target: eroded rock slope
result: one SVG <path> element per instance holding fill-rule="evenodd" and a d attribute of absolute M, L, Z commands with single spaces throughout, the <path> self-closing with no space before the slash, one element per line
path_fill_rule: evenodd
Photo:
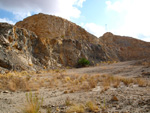
<path fill-rule="evenodd" d="M 87 58 L 91 63 L 91 65 L 98 63 L 101 61 L 110 61 L 108 60 L 122 61 L 142 59 L 150 57 L 150 43 L 135 39 L 130 37 L 118 36 L 111 33 L 105 33 L 102 37 L 98 38 L 93 35 L 89 33 L 84 29 L 77 25 L 65 19 L 59 17 L 43 14 L 40 13 L 26 18 L 22 21 L 18 22 L 15 26 L 4 23 L 0 23 L 0 65 L 3 69 L 14 70 L 28 70 L 26 69 L 36 70 L 40 68 L 44 68 L 45 69 L 57 66 L 59 67 L 63 66 L 67 66 L 76 67 L 79 59 L 82 58 Z"/>
<path fill-rule="evenodd" d="M 39 13 L 41 14 L 34 15 L 25 19 L 24 20 L 17 23 L 16 22 L 16 26 L 23 28 L 28 29 L 36 33 L 40 40 L 43 45 L 43 48 L 41 45 L 37 45 L 37 48 L 35 52 L 34 50 L 34 54 L 38 55 L 43 54 L 42 60 L 44 64 L 45 64 L 47 68 L 49 65 L 56 66 L 54 65 L 62 66 L 60 65 L 67 66 L 76 66 L 77 63 L 79 59 L 84 57 L 88 59 L 92 64 L 102 61 L 106 60 L 105 53 L 102 49 L 101 44 L 100 46 L 98 38 L 93 35 L 89 33 L 79 26 L 69 21 L 59 17 L 43 14 Z"/>
<path fill-rule="evenodd" d="M 38 42 L 38 38 L 37 38 L 36 34 L 28 30 L 21 28 L 19 28 L 15 26 L 5 23 L 0 23 L 0 66 L 2 69 L 15 70 L 21 70 L 34 69 L 34 62 L 36 65 L 36 60 L 33 55 L 33 45 L 37 43 Z"/>
<path fill-rule="evenodd" d="M 141 59 L 150 58 L 150 43 L 148 42 L 144 42 L 144 41 L 132 38 L 133 37 L 121 36 L 115 35 L 109 32 L 107 33 L 105 33 L 101 38 L 100 36 L 99 41 L 105 52 L 108 59 L 113 60 L 120 61 L 137 60 Z"/>

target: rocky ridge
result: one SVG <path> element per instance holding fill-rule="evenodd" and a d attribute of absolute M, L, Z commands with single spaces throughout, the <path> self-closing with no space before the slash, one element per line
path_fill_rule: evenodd
<path fill-rule="evenodd" d="M 26 18 L 23 21 L 17 22 L 15 26 L 4 23 L 0 23 L 0 48 L 1 46 L 0 55 L 0 65 L 3 69 L 14 70 L 28 70 L 26 69 L 36 70 L 40 68 L 43 69 L 47 69 L 53 67 L 58 67 L 67 66 L 76 67 L 79 59 L 82 58 L 87 58 L 91 63 L 92 66 L 102 61 L 122 61 L 142 59 L 146 58 L 150 56 L 150 43 L 139 40 L 129 37 L 113 35 L 112 33 L 105 33 L 102 37 L 98 38 L 93 35 L 89 33 L 84 29 L 77 25 L 69 21 L 59 17 L 43 14 L 40 13 Z"/>
<path fill-rule="evenodd" d="M 79 59 L 84 57 L 88 59 L 92 64 L 94 64 L 98 62 L 106 60 L 105 54 L 101 46 L 98 42 L 99 42 L 98 38 L 93 35 L 89 33 L 79 26 L 67 20 L 54 16 L 42 14 L 40 13 L 41 14 L 34 15 L 25 19 L 24 20 L 17 23 L 16 22 L 16 26 L 23 28 L 28 29 L 36 33 L 44 47 L 40 46 L 37 46 L 37 50 L 35 54 L 39 55 L 43 53 L 46 58 L 43 58 L 47 64 L 45 64 L 47 68 L 49 65 L 56 66 L 54 65 L 62 66 L 60 65 L 67 66 L 76 66 L 77 63 Z M 53 63 L 51 59 L 54 59 L 52 60 L 57 62 Z"/>
<path fill-rule="evenodd" d="M 107 58 L 107 60 L 123 61 L 136 60 L 143 59 L 147 58 L 146 59 L 150 57 L 150 43 L 148 42 L 144 42 L 144 41 L 132 38 L 133 37 L 121 36 L 115 35 L 109 32 L 106 33 L 102 36 L 99 38 L 99 42 L 106 54 Z"/>
<path fill-rule="evenodd" d="M 50 15 L 40 13 L 26 18 L 22 21 L 18 22 L 15 24 L 16 26 L 30 30 L 36 33 L 37 35 L 41 40 L 44 44 L 47 43 L 47 40 L 52 39 L 61 39 L 59 40 L 68 39 L 72 39 L 77 40 L 82 42 L 83 41 L 88 41 L 88 42 L 97 44 L 98 42 L 98 38 L 93 35 L 89 33 L 84 29 L 74 23 L 71 22 L 67 20 L 60 17 L 58 17 Z"/>

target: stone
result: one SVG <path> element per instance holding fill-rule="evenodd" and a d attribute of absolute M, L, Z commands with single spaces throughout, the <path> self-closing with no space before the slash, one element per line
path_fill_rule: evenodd
<path fill-rule="evenodd" d="M 119 101 L 117 97 L 116 96 L 112 96 L 111 101 Z"/>
<path fill-rule="evenodd" d="M 10 92 L 6 90 L 4 91 L 2 92 L 4 93 L 8 93 Z"/>
<path fill-rule="evenodd" d="M 2 70 L 1 69 L 0 74 L 5 74 L 5 72 L 6 71 Z"/>

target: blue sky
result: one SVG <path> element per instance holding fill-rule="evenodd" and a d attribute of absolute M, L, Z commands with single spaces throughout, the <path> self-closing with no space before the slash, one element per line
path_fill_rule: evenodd
<path fill-rule="evenodd" d="M 150 0 L 10 0 L 0 0 L 0 22 L 7 22 L 13 24 L 25 18 L 34 14 L 40 13 L 50 14 L 62 17 L 67 19 L 81 26 L 91 33 L 98 37 L 99 37 L 108 31 L 118 35 L 129 36 L 150 42 L 150 31 L 149 33 L 150 27 L 150 12 L 149 14 L 150 8 Z"/>

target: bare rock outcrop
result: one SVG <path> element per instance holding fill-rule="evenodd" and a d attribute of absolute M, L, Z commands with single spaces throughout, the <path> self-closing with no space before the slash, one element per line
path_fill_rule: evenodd
<path fill-rule="evenodd" d="M 67 20 L 60 17 L 52 16 L 53 15 L 48 15 L 40 13 L 26 18 L 22 21 L 16 23 L 16 26 L 30 30 L 36 33 L 39 38 L 41 38 L 42 42 L 45 43 L 47 38 L 53 39 L 51 38 L 60 39 L 73 39 L 81 41 L 85 40 L 92 43 L 98 43 L 98 38 L 93 35 L 89 33 L 84 29 L 74 23 L 71 22 Z"/>
<path fill-rule="evenodd" d="M 41 64 L 40 62 L 40 60 L 34 53 L 34 51 L 36 48 L 37 43 L 39 45 L 41 44 L 40 41 L 35 33 L 25 29 L 21 28 L 19 28 L 15 26 L 5 23 L 0 23 L 0 65 L 1 69 L 14 70 L 34 70 L 43 66 Z"/>
<path fill-rule="evenodd" d="M 79 40 L 67 38 L 62 39 L 60 38 L 42 38 L 36 35 L 35 33 L 24 28 L 22 28 L 5 23 L 0 23 L 0 67 L 1 69 L 14 70 L 30 70 L 45 69 L 53 67 L 70 66 L 76 66 L 79 59 L 80 58 L 84 57 L 90 60 L 92 65 L 93 64 L 102 60 L 105 60 L 104 55 L 105 54 L 99 44 L 92 43 L 88 41 L 84 40 Z"/>
<path fill-rule="evenodd" d="M 46 68 L 66 66 L 76 67 L 78 62 L 80 58 L 85 58 L 89 60 L 92 66 L 93 65 L 102 61 L 106 61 L 111 60 L 120 61 L 135 60 L 150 57 L 150 43 L 139 40 L 129 37 L 113 35 L 112 33 L 106 33 L 101 37 L 99 39 L 85 30 L 79 26 L 69 21 L 59 17 L 43 14 L 40 13 L 26 18 L 22 21 L 18 22 L 15 26 L 5 23 L 0 23 L 0 67 L 5 69 L 12 70 L 29 70 L 27 69 L 35 70 L 41 68 L 48 69 Z"/>
<path fill-rule="evenodd" d="M 150 56 L 150 44 L 149 42 L 145 42 L 141 40 L 135 39 L 131 37 L 123 36 L 113 35 L 112 33 L 108 32 L 106 33 L 101 37 L 99 39 L 100 44 L 102 45 L 103 49 L 105 52 L 108 59 L 113 60 L 121 61 L 136 60 L 140 59 L 149 58 Z"/>
<path fill-rule="evenodd" d="M 98 38 L 88 32 L 79 26 L 69 21 L 59 17 L 43 14 L 39 13 L 41 14 L 34 15 L 25 19 L 24 20 L 17 23 L 16 22 L 16 26 L 23 28 L 28 29 L 36 33 L 38 37 L 42 44 L 42 45 L 37 44 L 35 48 L 36 48 L 33 52 L 38 58 L 38 59 L 42 58 L 40 62 L 46 66 L 46 67 L 53 66 L 76 66 L 77 63 L 80 58 L 84 57 L 88 59 L 92 64 L 105 60 L 105 52 L 103 51 L 98 39 Z"/>

